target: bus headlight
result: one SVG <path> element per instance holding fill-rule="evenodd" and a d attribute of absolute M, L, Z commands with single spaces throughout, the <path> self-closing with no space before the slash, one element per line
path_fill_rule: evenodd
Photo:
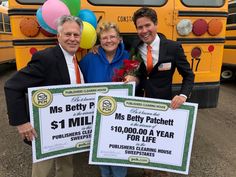
<path fill-rule="evenodd" d="M 215 36 L 219 34 L 222 30 L 223 26 L 222 21 L 218 19 L 212 19 L 208 24 L 208 32 L 211 36 Z"/>
<path fill-rule="evenodd" d="M 196 20 L 193 24 L 193 28 L 192 32 L 197 36 L 200 36 L 207 32 L 208 28 L 208 26 L 207 22 L 203 19 L 200 19 Z"/>
<path fill-rule="evenodd" d="M 192 30 L 192 24 L 191 20 L 187 19 L 184 19 L 180 21 L 177 25 L 177 31 L 179 35 L 184 36 L 189 35 L 189 34 Z"/>
<path fill-rule="evenodd" d="M 34 18 L 24 18 L 20 21 L 19 28 L 20 26 L 20 30 L 22 33 L 23 34 L 28 37 L 34 37 L 38 35 L 39 33 L 39 26 L 37 22 Z"/>

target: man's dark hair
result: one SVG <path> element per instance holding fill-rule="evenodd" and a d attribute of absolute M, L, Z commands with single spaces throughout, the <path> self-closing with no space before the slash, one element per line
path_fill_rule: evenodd
<path fill-rule="evenodd" d="M 133 21 L 136 27 L 137 27 L 136 25 L 137 19 L 144 17 L 146 17 L 150 19 L 155 25 L 158 23 L 157 15 L 156 11 L 150 8 L 146 7 L 143 7 L 134 12 L 134 14 L 132 18 Z"/>

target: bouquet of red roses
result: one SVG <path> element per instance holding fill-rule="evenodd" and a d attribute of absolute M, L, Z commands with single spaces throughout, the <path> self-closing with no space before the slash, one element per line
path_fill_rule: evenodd
<path fill-rule="evenodd" d="M 134 51 L 134 50 L 132 50 L 131 55 L 131 59 L 127 59 L 123 60 L 123 66 L 121 68 L 117 69 L 114 70 L 114 74 L 112 78 L 112 81 L 115 82 L 119 82 L 124 81 L 124 77 L 128 75 L 136 76 L 138 72 L 139 66 L 140 66 L 141 60 L 140 54 L 136 54 L 135 56 Z"/>

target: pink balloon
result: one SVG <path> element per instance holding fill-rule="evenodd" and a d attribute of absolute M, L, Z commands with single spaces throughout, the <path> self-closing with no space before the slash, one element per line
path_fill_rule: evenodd
<path fill-rule="evenodd" d="M 43 4 L 42 9 L 42 16 L 47 25 L 53 29 L 56 30 L 57 26 L 56 25 L 56 20 L 60 17 L 64 15 L 70 15 L 70 11 L 69 10 L 65 4 L 59 0 L 48 0 Z"/>

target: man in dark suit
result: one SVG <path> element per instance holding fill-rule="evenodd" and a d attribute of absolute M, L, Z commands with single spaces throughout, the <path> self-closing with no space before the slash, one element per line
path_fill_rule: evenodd
<path fill-rule="evenodd" d="M 27 99 L 25 95 L 29 87 L 56 85 L 79 83 L 76 73 L 76 70 L 78 74 L 78 62 L 73 63 L 73 58 L 75 58 L 75 54 L 79 47 L 83 25 L 81 20 L 77 17 L 69 16 L 63 16 L 58 19 L 57 36 L 59 44 L 55 47 L 46 49 L 42 51 L 37 52 L 33 55 L 31 60 L 26 67 L 20 70 L 5 83 L 5 93 L 10 126 L 16 126 L 20 135 L 28 143 L 38 136 L 30 121 L 27 106 Z M 68 156 L 57 158 L 32 164 L 32 177 L 48 177 L 49 173 L 55 161 L 56 168 L 55 177 L 73 177 L 73 171 L 72 156 Z"/>
<path fill-rule="evenodd" d="M 140 75 L 138 76 L 139 82 L 136 92 L 137 96 L 143 96 L 153 98 L 168 99 L 172 99 L 171 107 L 175 109 L 182 105 L 190 95 L 193 87 L 194 81 L 194 75 L 187 60 L 182 47 L 180 43 L 170 40 L 166 39 L 165 36 L 159 33 L 157 35 L 157 15 L 155 11 L 150 8 L 144 7 L 139 9 L 134 13 L 133 17 L 133 21 L 136 27 L 139 38 L 139 40 L 134 42 L 132 47 L 141 55 L 143 61 L 140 66 L 139 70 Z M 176 95 L 172 98 L 172 81 L 174 72 L 176 68 L 183 78 L 181 89 L 179 95 Z M 152 65 L 151 68 L 147 68 L 147 64 L 148 46 L 152 47 L 151 48 Z M 134 78 L 127 78 L 130 80 L 134 80 Z"/>
<path fill-rule="evenodd" d="M 136 45 L 132 47 L 136 48 L 136 53 L 140 54 L 143 60 L 140 66 L 138 79 L 140 83 L 137 85 L 136 96 L 143 96 L 153 98 L 166 99 L 171 100 L 171 108 L 175 109 L 181 106 L 186 100 L 190 95 L 194 82 L 194 75 L 187 60 L 181 45 L 175 41 L 167 40 L 164 35 L 157 34 L 157 15 L 155 11 L 150 8 L 144 7 L 139 9 L 134 13 L 133 17 L 133 21 L 137 30 L 138 35 L 140 40 L 133 43 Z M 181 89 L 179 95 L 175 95 L 172 99 L 172 80 L 174 72 L 176 68 L 183 78 Z M 144 170 L 144 174 L 143 177 L 150 177 L 153 175 L 153 171 L 149 170 Z M 137 79 L 132 76 L 128 76 L 125 81 L 136 80 L 137 83 Z M 161 173 L 160 176 L 168 176 L 168 173 Z"/>

